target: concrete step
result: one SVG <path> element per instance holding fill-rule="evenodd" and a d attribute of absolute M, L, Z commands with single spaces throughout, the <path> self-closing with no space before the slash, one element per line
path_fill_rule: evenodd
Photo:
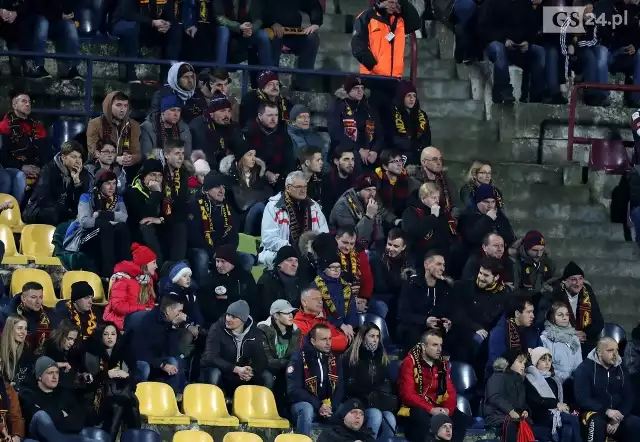
<path fill-rule="evenodd" d="M 529 201 L 508 200 L 506 203 L 506 213 L 510 220 L 517 220 L 524 221 L 532 219 L 539 219 L 561 221 L 579 221 L 591 223 L 605 223 L 609 221 L 609 212 L 604 206 L 598 205 L 563 203 L 539 204 L 532 205 Z"/>
<path fill-rule="evenodd" d="M 630 277 L 617 277 L 613 276 L 609 277 L 597 277 L 599 276 L 585 274 L 585 279 L 589 281 L 593 287 L 597 296 L 601 293 L 611 296 L 620 298 L 623 297 L 640 297 L 639 287 L 639 283 L 638 279 Z M 637 319 L 637 309 L 635 312 Z"/>
<path fill-rule="evenodd" d="M 639 258 L 640 254 L 635 243 L 629 242 L 612 241 L 605 239 L 601 239 L 589 238 L 588 242 L 583 239 L 566 239 L 550 238 L 546 241 L 551 258 L 566 262 L 577 257 L 588 257 L 593 259 L 614 260 L 635 260 Z"/>
<path fill-rule="evenodd" d="M 637 283 L 640 283 L 640 260 L 636 259 L 632 260 L 619 260 L 595 259 L 580 253 L 575 261 L 584 271 L 586 275 L 597 275 L 598 280 L 607 279 L 611 277 L 620 278 L 631 278 L 636 279 Z M 570 261 L 566 259 L 557 259 L 558 268 L 563 268 Z M 636 292 L 640 297 L 640 289 L 636 288 Z"/>
<path fill-rule="evenodd" d="M 622 226 L 618 224 L 606 223 L 592 223 L 577 221 L 555 221 L 536 219 L 522 220 L 513 220 L 512 225 L 518 237 L 522 237 L 528 231 L 534 229 L 538 230 L 549 238 L 593 240 L 607 240 L 624 242 L 624 238 Z"/>
<path fill-rule="evenodd" d="M 539 205 L 560 204 L 588 204 L 590 199 L 590 192 L 587 186 L 579 187 L 568 187 L 560 185 L 540 184 L 532 184 L 519 182 L 500 187 L 506 202 L 507 209 L 509 206 L 509 201 L 522 202 L 528 202 L 533 208 Z"/>
<path fill-rule="evenodd" d="M 429 79 L 419 78 L 416 87 L 418 91 L 418 96 L 421 101 L 421 105 L 426 99 L 433 98 L 443 98 L 459 100 L 467 100 L 471 99 L 471 87 L 470 83 L 465 81 L 452 79 Z"/>
<path fill-rule="evenodd" d="M 500 187 L 514 183 L 533 183 L 559 185 L 562 183 L 562 168 L 558 166 L 554 166 L 520 163 L 497 163 L 492 165 L 493 177 Z M 445 165 L 447 172 L 451 178 L 461 183 L 465 182 L 473 157 L 461 161 L 451 160 L 445 154 Z"/>

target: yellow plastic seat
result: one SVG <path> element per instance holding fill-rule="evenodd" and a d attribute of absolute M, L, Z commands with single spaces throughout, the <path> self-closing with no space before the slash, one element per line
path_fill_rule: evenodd
<path fill-rule="evenodd" d="M 9 200 L 13 203 L 13 208 L 4 210 L 0 214 L 0 224 L 3 224 L 9 227 L 13 232 L 19 233 L 24 229 L 25 225 L 22 219 L 19 205 L 17 201 L 13 196 L 8 194 L 0 193 L 0 202 L 3 202 Z"/>
<path fill-rule="evenodd" d="M 22 254 L 39 265 L 62 265 L 59 258 L 53 256 L 54 248 L 52 241 L 55 230 L 55 226 L 43 224 L 29 224 L 24 227 L 21 234 L 20 249 Z"/>
<path fill-rule="evenodd" d="M 12 273 L 10 288 L 12 296 L 21 293 L 23 285 L 29 282 L 36 282 L 42 285 L 43 289 L 43 305 L 54 308 L 58 300 L 55 295 L 53 283 L 49 274 L 44 270 L 32 268 L 21 268 L 16 270 Z"/>
<path fill-rule="evenodd" d="M 237 388 L 235 391 L 233 403 L 233 414 L 238 417 L 241 423 L 246 423 L 248 427 L 288 429 L 290 425 L 288 420 L 281 417 L 278 412 L 274 396 L 271 390 L 262 386 L 244 385 Z"/>
<path fill-rule="evenodd" d="M 300 434 L 284 433 L 286 434 L 281 434 L 276 437 L 274 441 L 275 442 L 312 442 L 312 439 L 308 436 Z"/>
<path fill-rule="evenodd" d="M 257 266 L 252 267 L 252 272 L 251 270 L 252 276 L 253 276 L 255 281 L 257 282 L 264 272 L 265 268 L 265 267 L 261 265 L 257 265 Z"/>
<path fill-rule="evenodd" d="M 252 254 L 253 255 L 257 255 L 257 242 L 259 242 L 259 238 L 248 235 L 239 232 L 239 242 L 237 250 L 238 251 Z"/>
<path fill-rule="evenodd" d="M 19 254 L 17 249 L 13 232 L 9 226 L 0 223 L 0 239 L 4 244 L 5 248 L 5 252 L 4 256 L 2 260 L 2 264 L 24 265 L 28 264 L 28 259 L 24 256 Z"/>
<path fill-rule="evenodd" d="M 263 442 L 262 438 L 255 433 L 243 432 L 229 432 L 223 437 L 223 442 Z"/>
<path fill-rule="evenodd" d="M 172 388 L 167 384 L 156 382 L 142 382 L 137 385 L 135 394 L 139 401 L 139 407 L 141 415 L 145 416 L 149 424 L 184 425 L 190 424 L 190 418 L 180 413 L 178 409 L 176 399 Z"/>
<path fill-rule="evenodd" d="M 223 392 L 218 386 L 207 384 L 190 384 L 184 389 L 183 400 L 183 405 L 184 413 L 197 421 L 198 425 L 219 426 L 239 426 L 239 421 L 237 417 L 230 415 L 227 409 Z"/>
<path fill-rule="evenodd" d="M 102 304 L 106 302 L 102 282 L 97 274 L 86 271 L 68 271 L 63 276 L 61 284 L 61 291 L 62 299 L 71 299 L 71 287 L 75 282 L 84 281 L 90 285 L 94 293 L 94 297 L 93 299 L 95 304 Z"/>
<path fill-rule="evenodd" d="M 212 436 L 205 432 L 197 430 L 182 430 L 176 432 L 173 437 L 172 442 L 214 442 Z"/>

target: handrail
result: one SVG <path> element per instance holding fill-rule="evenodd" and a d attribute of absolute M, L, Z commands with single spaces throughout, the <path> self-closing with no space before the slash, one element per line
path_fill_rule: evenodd
<path fill-rule="evenodd" d="M 417 37 L 415 32 L 413 32 L 410 37 L 411 41 L 411 56 L 410 75 L 410 79 L 414 86 L 417 86 L 417 68 L 418 56 L 417 41 Z"/>
<path fill-rule="evenodd" d="M 640 86 L 630 85 L 603 84 L 599 83 L 580 83 L 573 86 L 572 93 L 569 105 L 568 133 L 567 148 L 567 161 L 573 161 L 573 145 L 577 143 L 589 143 L 591 139 L 583 137 L 574 137 L 577 99 L 577 91 L 581 89 L 591 89 L 613 91 L 636 92 L 640 92 Z"/>

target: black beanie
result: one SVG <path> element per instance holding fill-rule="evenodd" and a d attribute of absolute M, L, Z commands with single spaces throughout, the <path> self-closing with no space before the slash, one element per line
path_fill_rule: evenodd
<path fill-rule="evenodd" d="M 582 269 L 573 261 L 570 261 L 565 267 L 562 275 L 562 279 L 563 281 L 573 276 L 579 275 L 584 277 L 584 273 Z"/>
<path fill-rule="evenodd" d="M 139 175 L 142 180 L 147 175 L 154 172 L 163 173 L 163 166 L 160 160 L 154 158 L 150 158 L 145 160 L 142 165 L 139 171 Z"/>
<path fill-rule="evenodd" d="M 318 264 L 318 270 L 324 270 L 328 268 L 331 264 L 336 263 L 340 263 L 341 261 L 337 247 L 336 246 L 335 250 L 331 250 L 331 249 L 323 251 L 318 254 L 317 262 Z"/>
<path fill-rule="evenodd" d="M 298 255 L 295 250 L 292 246 L 287 245 L 280 248 L 277 253 L 274 262 L 274 266 L 276 267 L 285 260 L 293 257 L 298 258 Z"/>
<path fill-rule="evenodd" d="M 447 423 L 453 425 L 453 423 L 451 419 L 448 415 L 444 414 L 438 414 L 431 417 L 430 422 L 430 428 L 433 435 L 437 435 L 437 434 L 442 426 Z"/>
<path fill-rule="evenodd" d="M 87 297 L 93 297 L 94 293 L 93 289 L 88 282 L 84 281 L 79 281 L 71 284 L 71 301 L 74 302 L 78 301 L 80 299 Z"/>

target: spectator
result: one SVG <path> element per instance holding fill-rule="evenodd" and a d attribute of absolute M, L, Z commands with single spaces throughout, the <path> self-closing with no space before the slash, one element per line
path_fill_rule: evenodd
<path fill-rule="evenodd" d="M 474 281 L 477 277 L 480 266 L 480 262 L 484 257 L 497 258 L 502 266 L 501 271 L 500 278 L 503 283 L 513 286 L 514 276 L 513 278 L 514 268 L 514 262 L 505 251 L 505 243 L 503 238 L 499 234 L 491 232 L 485 235 L 482 243 L 480 252 L 472 254 L 468 259 L 464 267 L 462 275 L 462 280 L 467 280 Z"/>
<path fill-rule="evenodd" d="M 12 385 L 4 377 L 0 382 L 0 389 L 3 401 L 3 408 L 0 412 L 1 421 L 0 426 L 0 434 L 2 434 L 4 440 L 9 441 L 25 440 L 25 423 L 19 399 L 18 394 Z"/>
<path fill-rule="evenodd" d="M 208 107 L 201 116 L 196 117 L 190 122 L 190 126 L 193 138 L 194 150 L 199 150 L 204 152 L 205 158 L 210 165 L 216 170 L 222 159 L 235 149 L 233 145 L 236 132 L 238 128 L 232 121 L 232 107 L 231 103 L 227 97 L 220 93 L 216 93 L 212 98 Z"/>
<path fill-rule="evenodd" d="M 371 313 L 375 313 L 384 318 L 387 312 L 386 305 L 372 305 L 371 301 L 371 297 L 373 290 L 373 277 L 368 257 L 366 251 L 361 248 L 357 241 L 357 237 L 354 228 L 339 228 L 335 236 L 335 240 L 337 244 L 341 266 L 341 279 L 343 279 L 350 285 L 353 296 L 357 298 L 358 302 L 368 306 Z"/>
<path fill-rule="evenodd" d="M 184 377 L 183 361 L 180 355 L 179 332 L 175 328 L 187 319 L 183 309 L 182 298 L 167 295 L 162 298 L 160 305 L 153 307 L 150 311 L 139 317 L 139 320 L 132 324 L 130 340 L 130 352 L 129 359 L 136 360 L 137 374 L 137 382 L 152 381 L 165 382 L 172 387 L 176 395 L 180 396 L 186 384 Z"/>
<path fill-rule="evenodd" d="M 305 285 L 310 284 L 319 272 L 317 266 L 318 252 L 324 247 L 333 245 L 335 240 L 333 235 L 326 233 L 319 233 L 311 231 L 305 233 L 301 236 L 298 244 L 300 252 L 298 264 L 298 274 Z"/>
<path fill-rule="evenodd" d="M 404 358 L 400 367 L 398 382 L 398 391 L 403 408 L 408 408 L 408 423 L 405 429 L 405 435 L 410 442 L 422 441 L 430 429 L 432 419 L 439 415 L 447 415 L 453 419 L 455 432 L 452 440 L 461 442 L 464 437 L 468 423 L 464 415 L 456 409 L 457 394 L 451 378 L 451 367 L 449 362 L 442 359 L 442 348 L 443 340 L 439 331 L 429 330 L 420 337 L 419 342 L 411 348 L 408 355 Z"/>
<path fill-rule="evenodd" d="M 354 228 L 360 241 L 369 249 L 384 239 L 383 221 L 393 225 L 400 221 L 393 214 L 388 212 L 385 207 L 380 207 L 376 197 L 378 181 L 377 176 L 372 173 L 365 173 L 358 177 L 353 188 L 344 193 L 337 201 L 331 210 L 330 221 L 332 228 L 336 229 L 346 227 Z"/>
<path fill-rule="evenodd" d="M 413 245 L 411 252 L 412 256 L 412 262 L 420 263 L 425 254 L 436 249 L 446 258 L 450 257 L 450 252 L 454 238 L 446 212 L 440 205 L 441 193 L 437 185 L 433 182 L 428 182 L 421 185 L 419 189 L 413 191 L 409 196 L 406 207 L 402 215 L 402 227 Z"/>
<path fill-rule="evenodd" d="M 388 368 L 389 358 L 382 343 L 380 329 L 373 323 L 367 321 L 358 331 L 350 348 L 343 357 L 343 364 L 345 383 L 345 394 L 347 398 L 360 401 L 364 405 L 365 422 L 375 438 L 381 438 L 392 437 L 396 431 L 396 419 L 394 414 L 398 408 L 398 400 L 391 382 Z"/>
<path fill-rule="evenodd" d="M 35 378 L 38 383 L 31 388 L 21 390 L 19 396 L 22 410 L 29 437 L 45 442 L 54 442 L 62 440 L 70 440 L 80 442 L 94 442 L 95 440 L 79 434 L 85 425 L 87 415 L 83 403 L 77 400 L 71 391 L 59 385 L 59 379 L 60 369 L 54 360 L 46 356 L 40 356 L 35 363 Z"/>
<path fill-rule="evenodd" d="M 364 405 L 356 399 L 351 399 L 344 402 L 337 411 L 336 414 L 331 416 L 332 428 L 322 430 L 318 438 L 318 442 L 343 442 L 355 440 L 363 442 L 374 442 L 376 437 L 372 434 L 370 426 L 363 428 L 364 424 L 367 423 Z"/>
<path fill-rule="evenodd" d="M 419 165 L 421 152 L 432 144 L 431 128 L 427 113 L 421 109 L 419 99 L 418 101 L 416 87 L 409 81 L 401 81 L 398 86 L 396 96 L 390 117 L 390 133 L 393 134 L 393 147 L 401 154 L 407 158 L 406 163 L 412 165 Z"/>
<path fill-rule="evenodd" d="M 378 178 L 379 192 L 381 202 L 388 212 L 393 213 L 397 218 L 401 218 L 409 196 L 409 180 L 404 166 L 405 160 L 397 150 L 383 150 L 380 156 L 380 161 L 381 167 L 376 168 L 375 172 Z"/>
<path fill-rule="evenodd" d="M 40 356 L 46 356 L 54 360 L 60 370 L 59 383 L 61 388 L 71 389 L 91 383 L 92 379 L 86 372 L 84 364 L 84 351 L 78 343 L 80 336 L 80 328 L 65 318 L 58 325 L 44 341 L 40 344 L 39 348 L 35 351 L 35 355 Z"/>
<path fill-rule="evenodd" d="M 202 286 L 206 295 L 198 297 L 206 325 L 215 324 L 225 313 L 228 306 L 236 301 L 243 300 L 247 302 L 252 312 L 256 311 L 260 308 L 256 296 L 257 289 L 254 276 L 238 263 L 238 256 L 234 246 L 228 244 L 217 247 L 215 257 L 215 270 L 212 270 L 210 275 Z M 211 288 L 215 296 L 214 300 L 210 298 Z"/>
<path fill-rule="evenodd" d="M 199 97 L 195 97 L 196 85 L 196 76 L 194 68 L 190 64 L 182 62 L 176 62 L 172 64 L 167 77 L 167 84 L 153 94 L 149 115 L 155 114 L 160 110 L 163 97 L 170 95 L 174 95 L 182 111 L 182 120 L 188 125 L 193 118 L 201 115 L 206 107 L 206 101 Z"/>
<path fill-rule="evenodd" d="M 295 104 L 291 110 L 290 115 L 290 119 L 288 127 L 288 133 L 292 141 L 295 155 L 298 157 L 303 148 L 311 146 L 320 149 L 321 157 L 323 160 L 326 158 L 327 144 L 324 139 L 316 129 L 312 128 L 311 123 L 311 115 L 309 110 L 305 105 L 299 104 Z"/>
<path fill-rule="evenodd" d="M 128 168 L 137 164 L 142 160 L 140 142 L 141 131 L 140 124 L 130 116 L 130 100 L 128 95 L 120 91 L 113 91 L 105 96 L 102 106 L 102 115 L 90 120 L 87 127 L 87 147 L 90 158 L 100 159 L 96 154 L 99 140 L 103 145 L 108 144 L 115 147 L 115 161 L 121 168 Z"/>
<path fill-rule="evenodd" d="M 78 205 L 82 194 L 88 192 L 90 175 L 82 166 L 82 157 L 84 149 L 77 141 L 67 141 L 61 145 L 61 151 L 54 156 L 53 160 L 43 167 L 34 190 L 23 213 L 23 218 L 26 223 L 40 223 L 52 225 L 57 225 L 77 218 Z"/>
<path fill-rule="evenodd" d="M 489 333 L 487 370 L 490 370 L 493 365 L 494 361 L 510 352 L 517 352 L 525 354 L 531 349 L 542 346 L 539 330 L 533 325 L 534 315 L 534 306 L 528 298 L 520 296 L 512 296 L 505 311 L 504 316 Z"/>
<path fill-rule="evenodd" d="M 331 212 L 331 210 L 341 196 L 347 191 L 353 187 L 356 177 L 354 172 L 355 164 L 355 157 L 353 152 L 346 148 L 340 146 L 333 150 L 331 168 L 325 174 L 323 178 L 323 185 L 322 196 L 323 212 L 328 219 Z"/>
<path fill-rule="evenodd" d="M 78 208 L 78 219 L 70 225 L 66 232 L 64 241 L 66 250 L 72 252 L 82 251 L 92 259 L 99 271 L 100 276 L 106 278 L 111 275 L 115 264 L 130 258 L 130 237 L 127 225 L 127 212 L 123 197 L 116 194 L 117 178 L 114 172 L 104 171 L 98 176 L 90 193 L 86 193 L 81 196 Z"/>
<path fill-rule="evenodd" d="M 266 317 L 270 315 L 269 311 L 271 307 L 278 299 L 285 300 L 297 309 L 300 307 L 300 294 L 305 285 L 298 274 L 298 255 L 294 247 L 288 245 L 283 247 L 277 252 L 273 269 L 267 270 L 262 274 L 257 282 L 258 299 L 260 306 L 258 317 Z"/>
<path fill-rule="evenodd" d="M 98 140 L 95 147 L 94 154 L 95 160 L 90 160 L 85 164 L 84 168 L 88 171 L 90 179 L 89 184 L 89 188 L 93 188 L 97 177 L 103 172 L 112 172 L 117 176 L 116 191 L 117 195 L 123 195 L 126 190 L 127 184 L 127 177 L 126 172 L 116 161 L 116 149 L 112 141 L 108 140 L 105 142 Z"/>
<path fill-rule="evenodd" d="M 547 348 L 539 347 L 529 351 L 532 365 L 526 367 L 525 383 L 527 404 L 531 412 L 531 418 L 534 423 L 550 430 L 553 437 L 563 442 L 581 442 L 579 418 L 572 414 L 569 405 L 564 402 L 564 394 L 562 380 L 557 377 L 552 362 L 552 354 Z"/>
<path fill-rule="evenodd" d="M 162 152 L 166 146 L 171 144 L 171 142 L 181 142 L 185 151 L 187 158 L 190 158 L 192 151 L 192 138 L 191 131 L 188 124 L 181 117 L 182 107 L 179 97 L 171 93 L 161 97 L 159 112 L 149 114 L 148 118 L 141 124 L 141 138 L 140 138 L 142 153 L 147 158 L 154 156 L 159 159 L 162 158 Z"/>
<path fill-rule="evenodd" d="M 210 43 L 217 42 L 217 38 L 219 26 L 215 11 L 217 2 L 212 0 L 208 0 L 203 2 L 190 1 L 185 3 L 184 7 L 188 9 L 187 15 L 188 19 L 184 23 L 185 32 L 189 38 L 184 38 L 181 55 L 184 59 L 202 62 L 210 62 L 216 60 L 216 45 Z M 226 64 L 226 60 L 217 61 L 218 64 Z"/>
<path fill-rule="evenodd" d="M 628 181 L 629 195 L 629 202 L 628 215 L 633 225 L 635 232 L 636 244 L 640 246 L 640 217 L 640 167 L 634 166 L 626 175 Z M 640 109 L 632 114 L 633 123 L 632 124 L 632 132 L 635 142 L 635 150 L 637 151 L 640 147 Z"/>
<path fill-rule="evenodd" d="M 0 364 L 4 379 L 13 387 L 17 390 L 21 389 L 23 385 L 31 379 L 31 374 L 33 371 L 35 360 L 33 353 L 27 341 L 28 325 L 27 320 L 22 316 L 14 315 L 8 317 L 4 323 L 2 334 L 0 338 Z"/>
<path fill-rule="evenodd" d="M 24 318 L 27 322 L 28 326 L 25 341 L 27 347 L 33 351 L 48 337 L 53 329 L 57 325 L 58 319 L 53 309 L 43 306 L 43 288 L 38 282 L 28 282 L 23 285 L 21 293 L 14 296 L 6 306 L 1 310 L 0 321 L 4 327 L 9 317 L 17 315 Z M 17 334 L 21 334 L 21 331 L 16 331 Z"/>
<path fill-rule="evenodd" d="M 513 266 L 514 274 L 513 280 L 516 288 L 538 292 L 543 290 L 548 291 L 552 291 L 551 283 L 555 272 L 555 265 L 546 252 L 546 242 L 544 237 L 539 231 L 533 230 L 529 230 L 525 235 L 518 249 L 517 256 L 511 258 L 514 262 Z"/>
<path fill-rule="evenodd" d="M 475 193 L 478 187 L 483 184 L 489 184 L 493 186 L 494 192 L 494 198 L 496 201 L 496 207 L 500 209 L 504 209 L 504 203 L 502 194 L 493 181 L 492 167 L 489 162 L 482 160 L 475 160 L 472 164 L 467 174 L 466 182 L 460 189 L 460 197 L 463 207 L 474 204 Z"/>
<path fill-rule="evenodd" d="M 499 234 L 504 240 L 506 246 L 509 247 L 515 242 L 516 238 L 509 220 L 501 209 L 498 209 L 495 198 L 495 191 L 492 185 L 484 184 L 478 187 L 474 196 L 476 203 L 472 206 L 468 206 L 460 216 L 459 221 L 459 229 L 461 233 L 463 241 L 469 253 L 474 253 L 480 250 L 482 242 L 486 235 L 493 232 Z"/>
<path fill-rule="evenodd" d="M 43 124 L 31 117 L 32 108 L 29 94 L 21 90 L 17 90 L 10 93 L 12 110 L 8 112 L 0 122 L 0 163 L 2 167 L 0 171 L 0 192 L 13 195 L 20 205 L 24 197 L 26 190 L 34 187 L 41 173 L 41 169 L 50 159 L 52 155 L 51 144 Z M 3 21 L 1 29 L 9 25 L 8 22 Z M 16 14 L 16 11 L 8 11 L 7 14 Z"/>
<path fill-rule="evenodd" d="M 32 16 L 26 12 L 32 4 L 24 2 L 14 3 L 5 0 L 2 5 L 4 10 L 6 11 L 5 16 L 0 27 L 0 36 L 6 43 L 7 47 L 11 50 L 31 50 L 33 38 L 32 33 Z M 14 72 L 12 68 L 11 73 L 20 76 L 23 74 L 22 70 Z M 24 68 L 24 75 L 28 74 L 27 68 L 25 63 L 21 63 Z"/>
<path fill-rule="evenodd" d="M 301 296 L 301 307 L 296 313 L 294 317 L 294 322 L 301 331 L 303 336 L 308 335 L 313 328 L 317 325 L 328 327 L 331 332 L 331 351 L 335 353 L 341 353 L 345 351 L 349 344 L 349 340 L 345 334 L 326 319 L 324 312 L 323 298 L 320 290 L 313 288 L 309 288 L 302 291 Z"/>
<path fill-rule="evenodd" d="M 69 300 L 64 300 L 57 302 L 55 312 L 60 319 L 67 319 L 77 326 L 80 332 L 80 336 L 83 341 L 87 340 L 95 331 L 102 319 L 96 315 L 93 306 L 94 293 L 93 289 L 89 283 L 85 281 L 77 281 L 71 285 L 71 295 Z"/>
<path fill-rule="evenodd" d="M 201 192 L 204 181 L 204 177 L 211 171 L 210 167 L 207 161 L 203 159 L 199 159 L 194 162 L 194 175 L 190 176 L 188 181 L 190 196 L 191 198 Z"/>
<path fill-rule="evenodd" d="M 94 380 L 95 390 L 93 400 L 94 408 L 102 423 L 102 428 L 111 435 L 111 442 L 115 442 L 123 422 L 128 429 L 141 427 L 141 421 L 140 412 L 134 392 L 134 380 L 126 361 L 125 340 L 120 340 L 116 323 L 109 322 L 100 326 L 95 333 L 87 343 L 86 365 Z"/>
<path fill-rule="evenodd" d="M 547 348 L 552 356 L 552 361 L 555 374 L 562 384 L 574 374 L 573 373 L 582 362 L 582 355 L 580 341 L 577 336 L 576 331 L 570 324 L 570 317 L 568 308 L 566 304 L 559 302 L 554 302 L 547 314 L 547 318 L 544 323 L 544 330 L 540 336 L 543 346 Z"/>
<path fill-rule="evenodd" d="M 309 332 L 309 337 L 304 339 L 302 348 L 298 349 L 292 356 L 287 369 L 287 393 L 292 403 L 292 413 L 296 421 L 296 433 L 310 436 L 313 421 L 329 419 L 338 409 L 344 398 L 344 381 L 341 359 L 334 353 L 331 327 L 323 324 L 315 324 Z"/>
<path fill-rule="evenodd" d="M 259 262 L 269 268 L 273 268 L 273 261 L 278 250 L 285 245 L 291 245 L 296 246 L 302 234 L 307 231 L 328 232 L 327 223 L 319 205 L 307 197 L 307 182 L 302 171 L 296 171 L 288 174 L 285 183 L 285 190 L 270 198 L 263 214 L 261 232 L 262 242 L 261 246 L 262 250 L 258 255 Z"/>
<path fill-rule="evenodd" d="M 276 105 L 269 102 L 260 102 L 258 109 L 258 115 L 256 119 L 249 120 L 241 132 L 237 143 L 249 143 L 251 149 L 255 150 L 257 156 L 265 162 L 267 169 L 265 173 L 267 179 L 274 188 L 281 189 L 287 174 L 295 169 L 295 159 L 293 153 L 292 143 L 287 132 L 286 125 L 278 124 L 278 114 Z"/>
<path fill-rule="evenodd" d="M 228 197 L 233 209 L 239 216 L 238 225 L 245 227 L 241 231 L 251 235 L 259 236 L 262 217 L 267 200 L 273 195 L 273 190 L 265 176 L 266 170 L 266 164 L 260 159 L 256 157 L 256 150 L 250 147 L 248 143 L 240 143 L 235 146 L 233 154 L 226 157 L 220 162 L 220 172 L 229 178 L 228 186 L 230 190 Z"/>
<path fill-rule="evenodd" d="M 169 60 L 175 60 L 179 59 L 182 43 L 183 26 L 179 23 L 184 17 L 177 17 L 175 13 L 187 12 L 187 8 L 182 9 L 180 4 L 173 0 L 163 4 L 149 4 L 142 7 L 137 0 L 117 0 L 110 21 L 112 35 L 119 38 L 120 51 L 123 56 L 133 58 L 138 58 L 141 45 L 161 46 L 162 52 L 162 59 Z M 134 64 L 127 64 L 124 81 L 131 83 L 139 83 L 136 74 Z M 160 78 L 166 78 L 167 68 L 163 66 L 160 72 Z"/>
<path fill-rule="evenodd" d="M 281 85 L 279 81 L 277 73 L 270 71 L 262 71 L 257 78 L 257 88 L 250 91 L 242 97 L 239 116 L 239 124 L 243 127 L 251 124 L 262 113 L 261 109 L 263 105 L 270 105 L 269 107 L 276 106 L 276 121 L 283 125 L 289 122 L 290 118 L 290 112 L 293 106 L 290 100 L 281 95 Z"/>
<path fill-rule="evenodd" d="M 219 386 L 227 396 L 232 396 L 236 388 L 241 385 L 265 385 L 271 388 L 272 380 L 270 375 L 266 375 L 267 363 L 262 344 L 263 336 L 250 314 L 249 304 L 243 300 L 239 300 L 227 306 L 226 313 L 216 323 L 212 325 L 208 333 L 206 345 L 201 364 L 203 368 L 211 369 L 206 379 L 207 383 Z"/>
<path fill-rule="evenodd" d="M 302 148 L 298 153 L 299 168 L 304 173 L 308 183 L 308 192 L 309 198 L 318 203 L 321 207 L 325 206 L 322 200 L 323 180 L 322 172 L 323 164 L 323 160 L 321 148 L 313 145 L 309 145 Z"/>
<path fill-rule="evenodd" d="M 478 28 L 482 30 L 484 42 L 487 46 L 485 50 L 489 59 L 493 64 L 493 85 L 492 98 L 494 103 L 502 103 L 509 104 L 514 102 L 513 89 L 510 83 L 509 64 L 515 64 L 529 72 L 531 83 L 529 98 L 524 92 L 521 99 L 533 103 L 538 103 L 542 102 L 545 85 L 544 81 L 545 53 L 542 47 L 534 44 L 536 28 L 533 4 L 522 5 L 518 3 L 508 2 L 501 0 L 491 0 L 480 10 L 478 18 Z M 523 81 L 523 93 L 526 86 Z"/>
<path fill-rule="evenodd" d="M 450 441 L 453 437 L 453 424 L 451 418 L 447 415 L 442 414 L 438 414 L 431 418 L 430 429 L 430 433 L 427 435 L 428 439 L 425 439 L 429 442 Z"/>
<path fill-rule="evenodd" d="M 344 80 L 343 86 L 335 92 L 336 101 L 329 110 L 327 123 L 331 141 L 330 146 L 330 153 L 339 146 L 345 150 L 352 152 L 357 160 L 355 163 L 356 173 L 361 173 L 366 166 L 372 166 L 376 163 L 383 144 L 383 133 L 377 113 L 370 105 L 365 95 L 365 89 L 361 78 L 352 74 Z"/>
<path fill-rule="evenodd" d="M 614 339 L 607 337 L 599 338 L 598 343 L 574 373 L 574 391 L 576 404 L 584 415 L 583 424 L 591 436 L 590 440 L 597 442 L 604 442 L 609 435 L 614 436 L 619 442 L 630 442 L 635 440 L 640 430 L 640 418 L 631 414 L 634 402 L 633 391 L 631 386 L 626 385 L 630 377 L 618 353 L 618 344 Z"/>
<path fill-rule="evenodd" d="M 538 307 L 539 313 L 543 318 L 554 302 L 561 302 L 569 307 L 570 323 L 575 329 L 582 346 L 583 359 L 594 347 L 599 338 L 600 332 L 604 326 L 604 320 L 594 291 L 591 285 L 585 281 L 583 271 L 575 262 L 570 261 L 564 269 L 560 282 L 551 293 L 545 293 Z"/>
<path fill-rule="evenodd" d="M 150 248 L 134 243 L 131 247 L 133 260 L 120 262 L 114 268 L 114 273 L 110 279 L 111 290 L 108 303 L 103 314 L 103 320 L 116 323 L 119 330 L 124 330 L 124 317 L 138 311 L 152 310 L 156 298 L 152 280 L 155 275 L 157 267 L 156 256 Z"/>

